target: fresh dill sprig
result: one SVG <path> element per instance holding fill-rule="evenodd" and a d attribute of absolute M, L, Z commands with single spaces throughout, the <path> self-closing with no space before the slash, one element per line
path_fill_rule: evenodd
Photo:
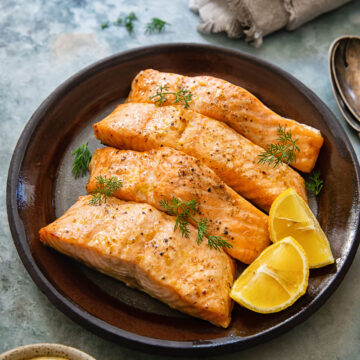
<path fill-rule="evenodd" d="M 72 169 L 72 173 L 74 176 L 76 178 L 84 176 L 88 171 L 88 167 L 92 157 L 92 155 L 88 147 L 88 143 L 86 142 L 78 147 L 77 149 L 72 152 L 72 155 L 75 156 Z"/>
<path fill-rule="evenodd" d="M 150 22 L 146 24 L 146 28 L 145 33 L 151 34 L 155 32 L 157 32 L 159 33 L 164 31 L 166 25 L 170 25 L 170 24 L 158 18 L 154 17 L 153 17 Z"/>
<path fill-rule="evenodd" d="M 152 96 L 150 96 L 150 100 L 154 101 L 157 106 L 161 106 L 169 99 L 165 96 L 168 95 L 174 95 L 175 97 L 174 103 L 183 103 L 185 108 L 189 108 L 189 104 L 192 100 L 192 98 L 193 94 L 189 91 L 184 88 L 180 88 L 177 92 L 173 92 L 169 91 L 169 87 L 165 84 L 166 85 L 160 85 L 157 89 L 156 94 Z"/>
<path fill-rule="evenodd" d="M 207 231 L 208 227 L 208 219 L 203 218 L 198 221 L 193 217 L 198 211 L 198 203 L 193 199 L 188 202 L 183 202 L 175 197 L 172 197 L 171 201 L 165 200 L 160 200 L 160 206 L 166 210 L 169 215 L 176 216 L 176 220 L 174 230 L 179 229 L 183 237 L 189 238 L 190 232 L 188 228 L 189 220 L 190 219 L 197 225 L 198 229 L 197 240 L 197 244 L 200 245 L 204 237 L 208 237 L 208 246 L 217 250 L 219 250 L 222 248 L 232 248 L 233 246 L 227 240 L 220 236 L 209 235 Z"/>
<path fill-rule="evenodd" d="M 109 22 L 106 22 L 101 25 L 101 29 L 105 29 L 109 27 L 110 26 Z"/>
<path fill-rule="evenodd" d="M 97 182 L 95 190 L 91 191 L 92 198 L 89 202 L 90 205 L 100 205 L 103 200 L 106 203 L 108 197 L 112 196 L 115 191 L 119 188 L 122 187 L 122 182 L 119 178 L 119 180 L 115 177 L 107 178 L 100 175 L 95 178 Z"/>
<path fill-rule="evenodd" d="M 320 179 L 320 171 L 315 171 L 315 170 L 309 175 L 308 180 L 310 180 L 305 182 L 306 184 L 307 189 L 312 192 L 316 195 L 318 195 L 322 189 L 324 184 L 324 181 Z"/>
<path fill-rule="evenodd" d="M 296 153 L 300 152 L 300 148 L 296 144 L 298 140 L 292 138 L 291 130 L 286 131 L 286 127 L 282 128 L 279 124 L 278 131 L 278 143 L 274 144 L 268 144 L 265 149 L 262 153 L 258 155 L 259 159 L 258 162 L 261 163 L 271 165 L 271 163 L 275 167 L 283 163 L 288 165 L 292 163 L 296 162 Z"/>

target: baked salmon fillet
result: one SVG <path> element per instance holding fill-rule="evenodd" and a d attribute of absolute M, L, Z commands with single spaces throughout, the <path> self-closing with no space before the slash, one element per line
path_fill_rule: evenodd
<path fill-rule="evenodd" d="M 288 188 L 292 188 L 306 200 L 306 192 L 303 178 L 296 171 L 283 163 L 276 167 L 258 163 L 258 155 L 264 150 L 256 145 L 223 123 L 190 110 L 186 110 L 183 106 L 173 106 L 159 107 L 152 104 L 138 103 L 120 104 L 110 115 L 100 122 L 93 125 L 95 136 L 105 144 L 121 149 L 128 149 L 140 151 L 145 151 L 165 146 L 174 148 L 199 159 L 210 168 L 228 185 L 244 197 L 267 211 L 277 196 Z"/>
<path fill-rule="evenodd" d="M 183 238 L 180 233 L 174 231 L 175 218 L 159 211 L 150 205 L 123 201 L 113 197 L 108 198 L 106 203 L 94 206 L 89 204 L 90 196 L 85 196 L 80 198 L 63 216 L 40 230 L 40 239 L 43 243 L 100 271 L 124 282 L 129 286 L 137 288 L 160 300 L 175 309 L 193 316 L 209 321 L 218 326 L 227 327 L 231 319 L 232 302 L 229 296 L 235 273 L 235 263 L 226 253 L 209 248 L 204 242 L 199 246 L 196 242 L 196 229 L 191 226 L 190 238 Z"/>
<path fill-rule="evenodd" d="M 283 117 L 272 111 L 253 95 L 243 88 L 221 79 L 209 76 L 203 76 L 189 77 L 171 73 L 164 73 L 150 69 L 139 72 L 133 81 L 131 91 L 126 102 L 155 102 L 149 98 L 156 94 L 158 87 L 168 85 L 168 92 L 176 92 L 183 87 L 194 95 L 189 103 L 189 108 L 204 115 L 224 122 L 256 144 L 264 148 L 269 144 L 274 144 L 278 142 L 278 131 L 279 125 L 291 132 L 294 139 L 298 139 L 297 144 L 301 150 L 296 157 L 296 162 L 291 165 L 303 172 L 311 172 L 316 162 L 321 147 L 323 143 L 323 138 L 319 130 Z M 175 95 L 166 95 L 167 100 L 164 105 L 175 104 Z"/>
<path fill-rule="evenodd" d="M 170 201 L 173 196 L 185 202 L 197 200 L 199 213 L 194 216 L 197 221 L 205 217 L 209 222 L 207 231 L 211 235 L 220 235 L 228 240 L 233 247 L 225 250 L 233 257 L 247 264 L 251 263 L 269 244 L 268 217 L 224 183 L 220 179 L 212 170 L 193 157 L 171 148 L 164 148 L 142 152 L 127 150 L 119 150 L 109 147 L 95 150 L 90 165 L 90 177 L 87 187 L 88 192 L 95 191 L 97 184 L 96 176 L 109 177 L 115 177 L 122 181 L 122 185 L 113 195 L 121 199 L 147 203 L 160 210 L 165 211 L 160 204 L 161 199 Z"/>

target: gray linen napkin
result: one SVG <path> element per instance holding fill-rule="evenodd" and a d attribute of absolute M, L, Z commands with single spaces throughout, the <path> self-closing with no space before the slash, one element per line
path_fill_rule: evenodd
<path fill-rule="evenodd" d="M 206 33 L 215 33 L 225 31 L 230 38 L 238 38 L 244 36 L 246 41 L 251 43 L 256 47 L 261 46 L 263 37 L 282 28 L 289 30 L 293 30 L 305 23 L 326 12 L 330 11 L 351 1 L 352 0 L 189 0 L 189 8 L 200 15 L 200 22 L 198 26 L 198 31 Z"/>

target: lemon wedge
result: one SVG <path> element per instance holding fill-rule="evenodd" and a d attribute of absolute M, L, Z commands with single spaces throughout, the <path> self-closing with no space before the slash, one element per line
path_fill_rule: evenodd
<path fill-rule="evenodd" d="M 235 282 L 230 293 L 231 298 L 243 306 L 256 312 L 263 313 L 271 313 L 280 311 L 290 306 L 301 296 L 305 293 L 308 285 L 309 270 L 308 261 L 304 250 L 298 242 L 293 238 L 289 236 L 275 243 L 264 250 L 255 261 L 248 266 Z"/>
<path fill-rule="evenodd" d="M 269 215 L 269 224 L 270 238 L 274 243 L 287 236 L 292 236 L 299 242 L 306 252 L 310 268 L 318 268 L 333 263 L 334 260 L 329 243 L 317 220 L 306 202 L 292 189 L 288 189 L 278 196 L 272 204 Z"/>

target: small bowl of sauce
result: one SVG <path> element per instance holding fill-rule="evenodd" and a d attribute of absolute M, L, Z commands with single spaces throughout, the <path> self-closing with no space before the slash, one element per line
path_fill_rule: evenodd
<path fill-rule="evenodd" d="M 0 355 L 0 360 L 96 360 L 96 359 L 85 353 L 77 349 L 68 346 L 57 344 L 43 343 L 38 344 L 33 344 L 19 347 L 8 351 Z"/>
<path fill-rule="evenodd" d="M 57 357 L 53 357 L 45 356 L 46 357 L 40 356 L 42 357 L 35 357 L 28 360 L 69 360 L 69 359 Z"/>

